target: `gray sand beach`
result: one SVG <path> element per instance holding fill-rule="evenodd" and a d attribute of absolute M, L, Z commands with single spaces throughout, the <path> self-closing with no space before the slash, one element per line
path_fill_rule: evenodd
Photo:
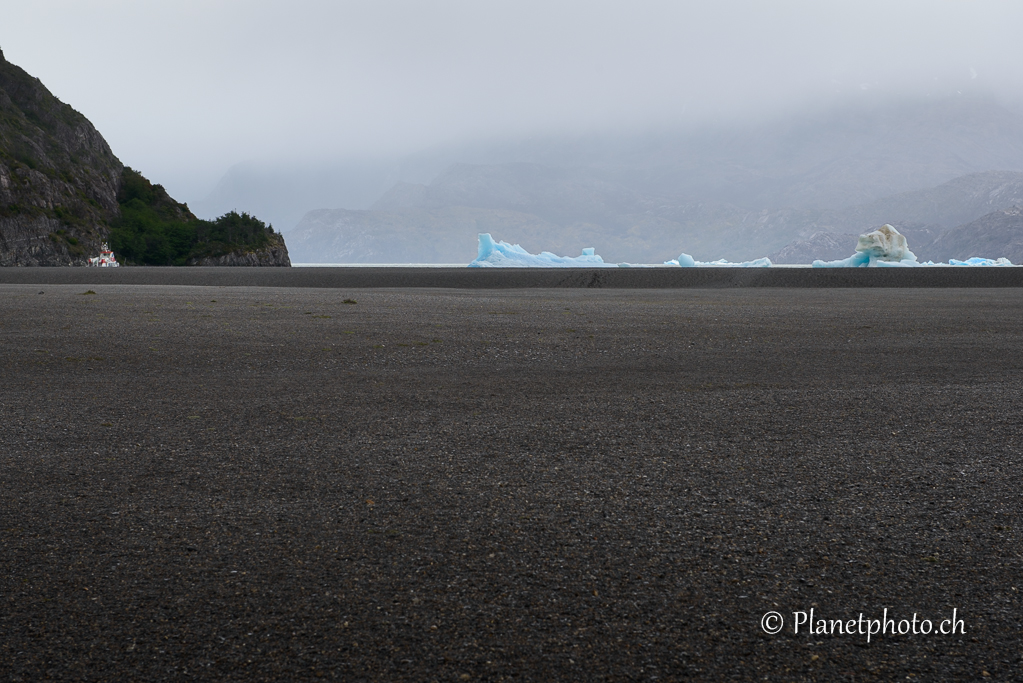
<path fill-rule="evenodd" d="M 126 267 L 108 274 L 82 269 L 5 269 L 0 274 L 3 383 L 0 404 L 0 677 L 4 680 L 438 680 L 952 680 L 1011 679 L 1020 675 L 1023 507 L 1019 487 L 1023 438 L 1023 288 L 1011 286 L 1017 268 L 952 287 L 909 281 L 825 288 L 769 283 L 747 288 L 567 288 L 510 280 L 509 288 L 361 287 L 309 271 L 305 286 L 235 281 L 256 276 L 237 268 L 156 286 Z M 859 630 L 886 612 L 895 623 L 916 618 L 920 633 L 863 635 Z M 817 619 L 855 621 L 854 633 L 793 631 L 800 612 Z M 780 633 L 766 633 L 768 611 L 785 619 Z M 936 632 L 952 616 L 963 624 L 953 635 Z"/>

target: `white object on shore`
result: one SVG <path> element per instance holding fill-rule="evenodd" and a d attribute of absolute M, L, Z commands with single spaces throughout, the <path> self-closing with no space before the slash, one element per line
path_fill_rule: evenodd
<path fill-rule="evenodd" d="M 118 267 L 119 265 L 113 253 L 106 242 L 103 242 L 101 246 L 101 251 L 100 256 L 88 258 L 88 265 L 98 267 Z"/>
<path fill-rule="evenodd" d="M 502 241 L 496 242 L 489 233 L 478 233 L 478 256 L 467 267 L 538 267 L 545 268 L 596 267 L 615 268 L 619 265 L 606 263 L 596 254 L 594 248 L 583 248 L 581 256 L 575 257 L 558 256 L 550 252 L 542 252 L 537 255 L 531 254 L 519 245 L 513 245 Z"/>

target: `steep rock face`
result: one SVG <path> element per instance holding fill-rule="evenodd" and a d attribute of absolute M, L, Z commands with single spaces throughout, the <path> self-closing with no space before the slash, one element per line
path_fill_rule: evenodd
<path fill-rule="evenodd" d="M 108 231 L 108 222 L 119 214 L 117 192 L 123 167 L 100 134 L 85 117 L 53 96 L 40 81 L 6 60 L 0 51 L 0 265 L 80 265 L 97 252 Z"/>
<path fill-rule="evenodd" d="M 976 256 L 988 258 L 1006 257 L 1015 264 L 1023 264 L 1023 207 L 1018 206 L 1007 209 L 993 212 L 969 223 L 944 232 L 930 245 L 930 252 L 935 260 L 946 261 L 951 258 L 964 259 Z"/>
<path fill-rule="evenodd" d="M 270 244 L 262 249 L 251 251 L 236 251 L 222 256 L 188 260 L 186 265 L 193 266 L 250 266 L 273 267 L 290 267 L 291 263 L 288 251 L 283 238 L 279 233 L 270 237 Z"/>
<path fill-rule="evenodd" d="M 226 243 L 211 244 L 210 236 L 228 215 L 211 222 L 198 220 L 185 204 L 174 201 L 160 185 L 153 185 L 140 174 L 123 166 L 98 131 L 84 116 L 52 95 L 40 81 L 5 59 L 0 50 L 0 266 L 53 266 L 86 265 L 89 257 L 97 255 L 104 241 L 121 239 L 126 235 L 145 246 L 170 241 L 165 231 L 170 230 L 178 237 L 190 232 L 193 245 L 205 242 L 198 251 L 211 255 L 193 260 L 188 265 L 252 265 L 287 266 L 291 264 L 283 238 L 246 213 L 244 220 L 264 226 L 248 239 L 236 235 Z M 171 255 L 164 262 L 180 265 L 185 259 Z M 165 264 L 159 261 L 140 259 L 134 263 Z"/>

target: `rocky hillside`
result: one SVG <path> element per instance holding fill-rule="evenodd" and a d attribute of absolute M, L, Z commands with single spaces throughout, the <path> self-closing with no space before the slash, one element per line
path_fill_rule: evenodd
<path fill-rule="evenodd" d="M 123 167 L 100 134 L 84 116 L 55 98 L 39 81 L 5 59 L 0 51 L 0 265 L 82 265 L 89 256 L 96 255 L 109 230 L 110 221 L 120 215 L 117 194 Z"/>
<path fill-rule="evenodd" d="M 185 206 L 171 199 L 160 185 L 153 185 L 119 161 L 98 131 L 84 116 L 52 95 L 40 81 L 6 60 L 0 50 L 0 265 L 44 266 L 85 265 L 89 257 L 98 255 L 101 243 L 110 239 L 116 253 L 132 240 L 133 251 L 121 261 L 148 264 L 291 265 L 282 237 L 251 217 L 245 217 L 246 230 L 234 230 L 225 241 L 224 232 L 217 227 L 225 218 L 232 226 L 236 221 L 230 214 L 212 222 L 199 221 Z M 129 189 L 133 185 L 149 187 L 145 202 Z"/>

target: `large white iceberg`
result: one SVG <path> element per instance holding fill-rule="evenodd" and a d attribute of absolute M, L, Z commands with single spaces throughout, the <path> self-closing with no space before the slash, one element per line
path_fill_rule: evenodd
<path fill-rule="evenodd" d="M 683 253 L 676 259 L 664 262 L 664 265 L 686 267 L 724 267 L 757 268 L 772 267 L 772 263 L 769 258 L 765 257 L 750 261 L 740 262 L 730 262 L 723 259 L 710 262 L 705 262 L 697 261 L 689 254 Z"/>
<path fill-rule="evenodd" d="M 950 259 L 949 263 L 918 262 L 916 256 L 910 251 L 905 237 L 888 223 L 879 229 L 859 237 L 855 254 L 847 258 L 834 261 L 815 260 L 812 265 L 816 268 L 881 267 L 952 267 L 965 266 L 972 267 L 1013 266 L 1007 258 L 990 259 L 979 257 L 973 257 L 964 261 Z"/>
<path fill-rule="evenodd" d="M 855 250 L 855 254 L 845 259 L 830 261 L 815 260 L 812 267 L 844 268 L 849 267 L 912 267 L 920 265 L 914 253 L 909 250 L 906 238 L 888 223 L 877 230 L 860 236 Z"/>
<path fill-rule="evenodd" d="M 884 262 L 899 262 L 907 260 L 916 261 L 916 256 L 909 250 L 906 238 L 890 224 L 885 224 L 879 229 L 863 235 L 859 236 L 855 252 L 867 254 L 871 258 Z"/>
<path fill-rule="evenodd" d="M 496 242 L 489 233 L 478 233 L 478 257 L 467 265 L 470 267 L 540 267 L 544 268 L 559 267 L 618 267 L 617 264 L 606 264 L 600 256 L 595 254 L 594 248 L 586 248 L 582 250 L 582 255 L 577 257 L 564 257 L 545 251 L 537 255 L 531 254 L 519 245 L 513 245 L 503 241 Z"/>

